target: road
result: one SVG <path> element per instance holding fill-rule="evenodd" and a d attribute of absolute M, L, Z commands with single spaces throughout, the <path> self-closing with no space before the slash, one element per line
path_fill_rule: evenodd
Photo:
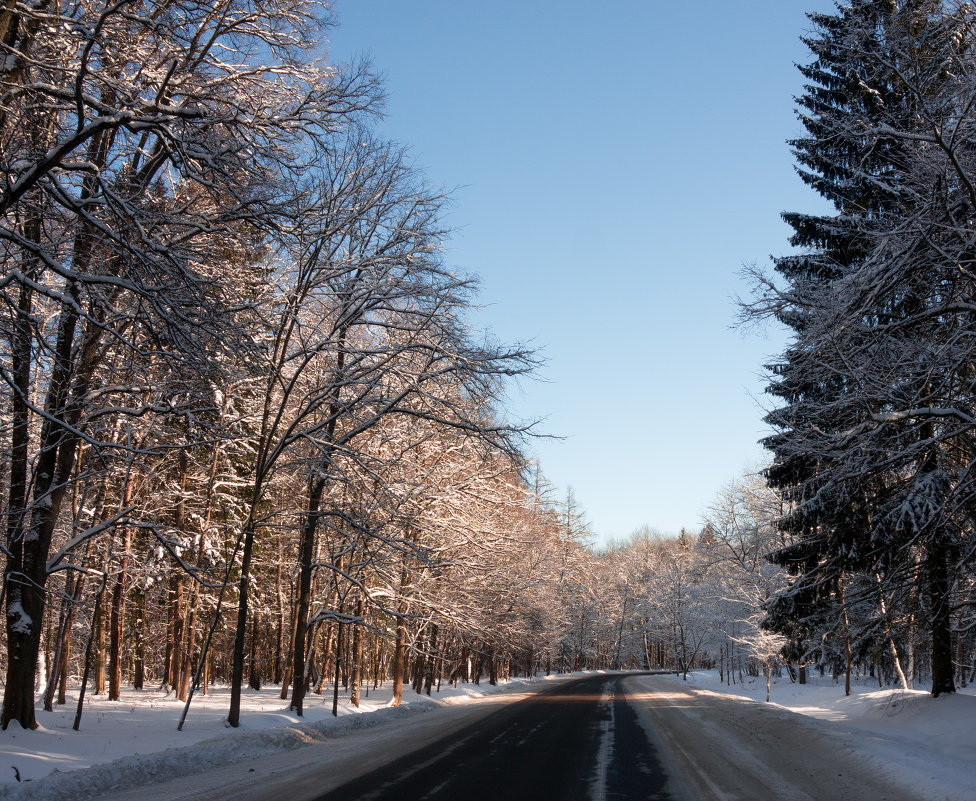
<path fill-rule="evenodd" d="M 620 693 L 621 679 L 598 676 L 571 682 L 523 700 L 467 728 L 320 797 L 317 801 L 480 801 L 558 799 L 562 801 L 586 801 L 590 799 L 671 799 L 666 790 L 667 774 L 654 747 L 647 739 L 635 712 Z"/>
<path fill-rule="evenodd" d="M 204 774 L 187 775 L 146 786 L 101 794 L 98 801 L 265 801 L 284 798 L 290 801 L 515 801 L 865 801 L 908 801 L 916 796 L 884 781 L 877 771 L 832 736 L 831 726 L 778 708 L 688 687 L 672 676 L 610 674 L 560 681 L 538 693 L 528 689 L 486 697 L 481 703 L 445 707 L 294 750 L 214 766 Z"/>
<path fill-rule="evenodd" d="M 530 801 L 609 801 L 639 799 L 650 801 L 879 801 L 905 798 L 904 792 L 881 781 L 870 769 L 792 713 L 687 690 L 673 680 L 647 676 L 593 676 L 556 687 L 501 710 L 479 722 L 318 797 L 315 801 Z"/>

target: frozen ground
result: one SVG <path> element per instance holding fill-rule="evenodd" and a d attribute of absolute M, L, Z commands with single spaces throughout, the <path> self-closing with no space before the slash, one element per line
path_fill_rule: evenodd
<path fill-rule="evenodd" d="M 843 684 L 815 674 L 806 685 L 792 684 L 786 676 L 773 682 L 771 704 L 823 721 L 852 749 L 863 753 L 884 772 L 915 793 L 909 798 L 961 801 L 976 801 L 976 687 L 960 688 L 956 694 L 934 698 L 924 690 L 879 690 L 876 680 L 867 678 L 853 685 L 851 697 L 845 697 Z M 730 693 L 760 702 L 765 700 L 765 681 L 761 677 L 730 686 L 719 681 L 717 671 L 703 671 L 689 674 L 688 684 L 704 692 Z"/>
<path fill-rule="evenodd" d="M 195 697 L 183 733 L 175 730 L 183 704 L 159 691 L 126 691 L 119 703 L 89 696 L 79 733 L 72 730 L 75 703 L 39 715 L 40 730 L 27 733 L 13 725 L 0 735 L 0 798 L 36 801 L 131 798 L 125 788 L 140 786 L 140 801 L 173 798 L 173 791 L 149 787 L 183 776 L 182 785 L 197 798 L 204 782 L 214 785 L 214 798 L 224 798 L 231 784 L 240 784 L 233 796 L 243 798 L 256 782 L 296 776 L 308 761 L 302 748 L 313 746 L 316 769 L 327 762 L 333 766 L 333 781 L 339 782 L 349 760 L 390 758 L 422 744 L 541 687 L 546 679 L 518 680 L 502 686 L 446 686 L 431 700 L 405 689 L 406 705 L 389 709 L 390 685 L 364 697 L 359 711 L 341 697 L 339 718 L 331 716 L 331 696 L 309 696 L 305 719 L 298 723 L 275 686 L 245 693 L 241 728 L 226 729 L 227 690 Z M 907 788 L 905 798 L 968 801 L 976 800 L 976 699 L 971 688 L 956 695 L 933 700 L 925 691 L 878 690 L 876 685 L 856 685 L 849 699 L 832 681 L 815 676 L 804 687 L 780 678 L 772 688 L 772 704 L 820 721 L 810 721 Z M 765 686 L 761 679 L 727 687 L 714 672 L 691 673 L 687 684 L 676 678 L 663 678 L 706 697 L 712 693 L 732 694 L 751 707 L 764 698 Z M 239 766 L 218 767 L 235 760 L 248 760 L 248 771 Z"/>

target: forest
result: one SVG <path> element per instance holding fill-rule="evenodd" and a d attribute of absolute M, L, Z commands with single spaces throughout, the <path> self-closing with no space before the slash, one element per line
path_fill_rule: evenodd
<path fill-rule="evenodd" d="M 361 686 L 392 683 L 394 702 L 444 683 L 589 669 L 716 667 L 727 682 L 784 672 L 800 683 L 813 668 L 849 685 L 853 674 L 904 687 L 927 681 L 937 696 L 973 681 L 976 658 L 974 328 L 976 237 L 976 12 L 969 3 L 858 0 L 815 16 L 798 115 L 806 133 L 792 143 L 801 178 L 833 205 L 832 214 L 785 213 L 795 251 L 752 273 L 756 292 L 740 306 L 746 325 L 775 321 L 791 331 L 790 345 L 769 367 L 769 466 L 734 481 L 708 505 L 700 530 L 670 538 L 642 529 L 625 542 L 597 546 L 580 503 L 552 487 L 530 453 L 538 423 L 510 419 L 505 393 L 538 370 L 541 358 L 525 345 L 500 343 L 471 323 L 478 284 L 445 259 L 447 194 L 430 184 L 402 147 L 377 135 L 384 87 L 368 63 L 332 64 L 319 48 L 333 22 L 330 6 L 304 0 L 41 3 L 0 5 L 0 259 L 0 449 L 0 516 L 3 520 L 3 726 L 36 727 L 35 704 L 51 709 L 77 690 L 79 726 L 86 692 L 118 699 L 122 686 L 163 686 L 187 703 L 217 682 L 231 687 L 228 723 L 239 726 L 241 689 L 273 685 L 299 717 L 308 692 L 358 699 Z"/>

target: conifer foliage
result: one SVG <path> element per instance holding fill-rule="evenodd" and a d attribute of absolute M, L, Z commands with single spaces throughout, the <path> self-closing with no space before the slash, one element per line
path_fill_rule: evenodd
<path fill-rule="evenodd" d="M 768 417 L 776 432 L 765 442 L 775 457 L 767 476 L 785 503 L 780 525 L 789 542 L 771 555 L 795 577 L 771 604 L 768 623 L 791 637 L 800 653 L 816 646 L 808 636 L 830 618 L 847 620 L 851 604 L 872 604 L 879 627 L 891 629 L 885 611 L 895 603 L 929 632 L 934 696 L 953 691 L 952 618 L 958 583 L 973 559 L 973 437 L 976 418 L 972 385 L 974 306 L 976 131 L 976 34 L 972 7 L 966 3 L 857 0 L 829 15 L 811 15 L 816 33 L 807 40 L 815 60 L 801 71 L 810 82 L 798 104 L 807 135 L 793 143 L 801 177 L 835 206 L 833 215 L 785 214 L 801 252 L 776 261 L 780 282 L 769 280 L 751 312 L 774 315 L 795 334 L 782 359 L 772 366 L 769 391 L 782 402 Z"/>

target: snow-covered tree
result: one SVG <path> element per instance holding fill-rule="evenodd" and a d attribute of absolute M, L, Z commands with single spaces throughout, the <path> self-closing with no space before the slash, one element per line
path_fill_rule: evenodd
<path fill-rule="evenodd" d="M 770 623 L 786 631 L 834 606 L 849 632 L 848 606 L 867 597 L 850 593 L 855 585 L 877 596 L 904 594 L 913 585 L 930 627 L 933 695 L 953 691 L 951 613 L 955 573 L 972 542 L 971 478 L 974 399 L 969 378 L 975 356 L 968 333 L 971 329 L 974 194 L 972 190 L 974 106 L 972 10 L 967 3 L 862 1 L 813 17 L 819 35 L 808 40 L 817 60 L 803 72 L 812 81 L 800 102 L 808 136 L 795 143 L 803 177 L 835 205 L 836 214 L 821 218 L 787 215 L 805 252 L 776 262 L 786 287 L 768 286 L 758 305 L 794 329 L 794 338 L 782 361 L 774 366 L 770 392 L 785 403 L 767 417 L 777 432 L 766 442 L 775 455 L 768 476 L 785 501 L 781 527 L 791 540 L 773 556 L 797 577 L 771 606 Z"/>
<path fill-rule="evenodd" d="M 6 529 L 10 551 L 5 574 L 8 661 L 2 722 L 33 727 L 33 689 L 50 549 L 66 492 L 76 479 L 80 443 L 105 453 L 120 448 L 96 421 L 107 403 L 115 414 L 143 415 L 155 407 L 140 385 L 99 387 L 98 370 L 112 350 L 146 354 L 175 373 L 205 375 L 216 371 L 215 355 L 235 342 L 234 312 L 243 302 L 225 280 L 223 253 L 252 250 L 256 232 L 273 225 L 277 202 L 304 166 L 292 156 L 314 151 L 317 136 L 375 101 L 372 80 L 357 70 L 345 72 L 317 65 L 308 52 L 323 9 L 302 0 L 256 5 L 232 2 L 205 7 L 192 3 L 61 6 L 6 4 L 0 12 L 3 35 L 0 74 L 0 165 L 6 178 L 0 191 L 0 240 L 5 270 L 0 285 L 0 331 L 6 344 L 2 374 L 13 399 Z M 161 401 L 171 414 L 185 413 L 178 393 Z"/>
<path fill-rule="evenodd" d="M 730 640 L 740 645 L 749 657 L 761 664 L 766 680 L 767 702 L 769 698 L 773 659 L 779 657 L 786 643 L 784 636 L 765 629 L 762 625 L 768 604 L 786 585 L 786 575 L 782 568 L 772 564 L 767 557 L 781 544 L 775 522 L 779 515 L 780 500 L 759 476 L 752 476 L 732 483 L 713 501 L 707 514 L 705 528 L 700 539 L 701 548 L 709 563 L 709 583 L 714 593 L 712 604 L 717 623 Z"/>

